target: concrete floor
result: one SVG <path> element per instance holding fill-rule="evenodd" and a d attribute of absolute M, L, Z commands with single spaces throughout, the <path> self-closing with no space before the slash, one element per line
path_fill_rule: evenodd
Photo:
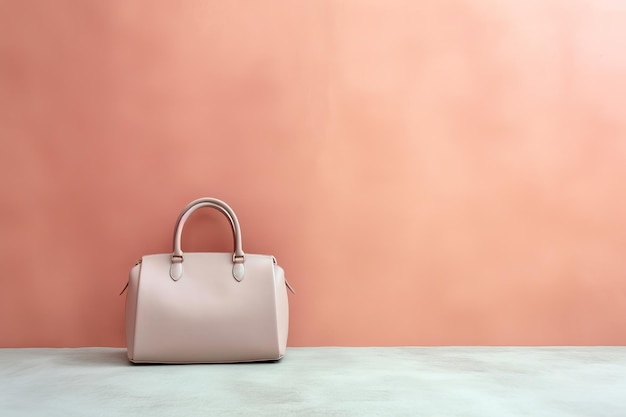
<path fill-rule="evenodd" d="M 13 417 L 26 416 L 280 416 L 534 416 L 626 416 L 626 347 L 563 347 L 531 348 L 527 347 L 341 348 L 291 348 L 281 362 L 226 365 L 132 365 L 127 362 L 124 349 L 110 348 L 50 349 L 0 349 L 0 415 Z"/>

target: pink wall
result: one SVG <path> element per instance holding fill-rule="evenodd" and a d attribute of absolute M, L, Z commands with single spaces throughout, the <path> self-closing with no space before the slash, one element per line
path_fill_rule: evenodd
<path fill-rule="evenodd" d="M 245 251 L 275 254 L 299 293 L 292 298 L 290 345 L 575 344 L 626 344 L 626 0 L 550 1 L 338 1 L 46 1 L 0 1 L 0 283 L 0 346 L 42 346 L 123 345 L 124 297 L 117 296 L 135 259 L 146 253 L 168 252 L 175 217 L 187 202 L 203 195 L 221 198 L 233 205 L 243 226 Z M 230 250 L 228 226 L 218 214 L 207 211 L 194 217 L 185 234 L 185 250 Z"/>

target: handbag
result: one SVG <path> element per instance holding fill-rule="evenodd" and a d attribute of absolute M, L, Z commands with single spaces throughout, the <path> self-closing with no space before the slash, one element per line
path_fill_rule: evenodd
<path fill-rule="evenodd" d="M 288 334 L 288 305 L 287 288 L 294 292 L 285 279 L 284 272 L 273 256 L 243 253 L 240 225 L 234 211 L 224 202 L 214 198 L 201 198 L 187 205 L 177 219 L 174 231 L 173 253 L 146 255 L 130 270 L 125 314 L 128 359 L 134 363 L 223 363 L 279 360 L 285 354 Z M 204 207 L 216 208 L 227 218 L 232 228 L 234 240 L 234 253 L 182 253 L 181 236 L 186 221 L 195 210 Z"/>

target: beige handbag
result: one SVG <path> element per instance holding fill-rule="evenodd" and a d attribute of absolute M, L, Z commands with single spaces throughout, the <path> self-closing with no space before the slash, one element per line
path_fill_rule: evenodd
<path fill-rule="evenodd" d="M 243 252 L 241 231 L 236 215 L 225 202 L 212 198 L 201 198 L 190 203 L 182 212 L 176 222 L 172 254 L 145 255 L 130 271 L 126 304 L 126 333 L 128 359 L 135 363 L 218 363 L 278 360 L 285 354 L 288 332 L 288 308 L 287 287 L 291 290 L 284 277 L 284 272 L 271 255 L 247 254 Z M 186 220 L 197 209 L 204 207 L 215 208 L 225 215 L 232 227 L 234 238 L 234 253 L 183 253 L 181 249 L 181 236 Z"/>

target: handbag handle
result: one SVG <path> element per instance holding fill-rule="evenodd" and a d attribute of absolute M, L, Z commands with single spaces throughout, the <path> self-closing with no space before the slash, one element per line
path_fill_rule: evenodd
<path fill-rule="evenodd" d="M 232 259 L 233 263 L 233 277 L 238 281 L 244 280 L 245 272 L 244 264 L 245 260 L 245 254 L 242 248 L 242 241 L 241 232 L 238 220 L 233 210 L 224 202 L 218 199 L 206 197 L 195 200 L 190 203 L 183 209 L 176 222 L 173 243 L 173 252 L 171 260 L 170 276 L 175 281 L 179 280 L 183 275 L 183 269 L 184 255 L 181 246 L 182 231 L 185 223 L 191 214 L 196 210 L 203 207 L 208 207 L 215 208 L 227 217 L 230 222 L 234 240 L 234 251 Z"/>

